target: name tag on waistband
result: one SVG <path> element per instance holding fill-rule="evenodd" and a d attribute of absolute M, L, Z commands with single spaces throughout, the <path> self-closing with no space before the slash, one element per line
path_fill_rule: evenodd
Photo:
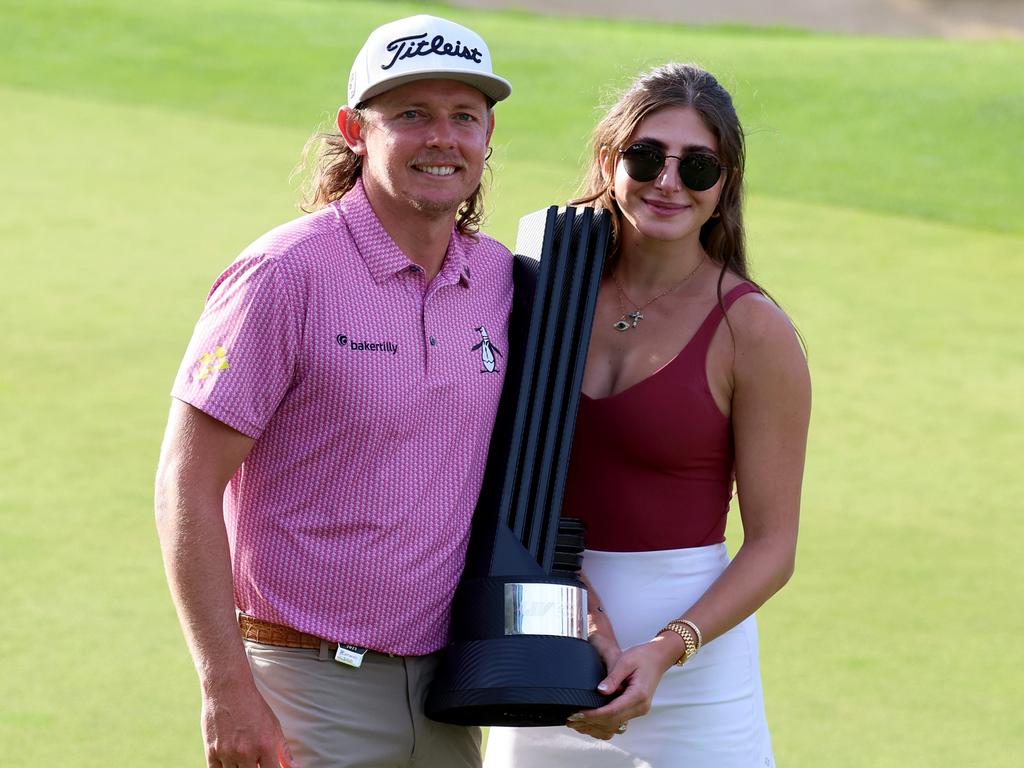
<path fill-rule="evenodd" d="M 368 649 L 357 646 L 345 644 L 339 644 L 336 651 L 335 656 L 335 661 L 357 668 L 359 668 Z"/>

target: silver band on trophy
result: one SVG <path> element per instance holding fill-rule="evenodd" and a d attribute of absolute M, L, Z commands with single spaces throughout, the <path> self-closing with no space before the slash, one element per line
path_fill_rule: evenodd
<path fill-rule="evenodd" d="M 505 635 L 545 635 L 577 638 L 583 640 L 588 640 L 587 601 L 587 592 L 585 588 L 563 584 L 537 583 L 510 583 L 504 584 L 505 604 Z"/>

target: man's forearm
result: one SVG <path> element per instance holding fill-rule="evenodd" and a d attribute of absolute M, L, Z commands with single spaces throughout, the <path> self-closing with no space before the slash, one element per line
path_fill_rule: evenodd
<path fill-rule="evenodd" d="M 211 687 L 234 681 L 252 686 L 252 680 L 236 622 L 230 554 L 223 515 L 223 496 L 226 485 L 252 447 L 253 440 L 179 400 L 173 399 L 156 478 L 155 510 L 158 533 L 171 594 L 204 691 Z"/>
<path fill-rule="evenodd" d="M 235 611 L 229 550 L 223 519 L 220 499 L 196 498 L 172 479 L 160 478 L 158 482 L 157 507 L 157 525 L 170 591 L 204 691 L 239 682 L 251 684 L 251 677 L 238 630 Z"/>

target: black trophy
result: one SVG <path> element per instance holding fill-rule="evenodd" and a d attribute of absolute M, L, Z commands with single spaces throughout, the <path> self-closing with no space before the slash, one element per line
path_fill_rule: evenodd
<path fill-rule="evenodd" d="M 519 224 L 514 276 L 515 289 L 504 384 L 467 555 L 467 565 L 453 602 L 451 644 L 443 650 L 440 665 L 426 702 L 426 714 L 434 720 L 461 725 L 541 726 L 562 724 L 569 714 L 608 702 L 595 688 L 605 674 L 604 664 L 588 641 L 586 590 L 579 578 L 584 531 L 581 521 L 560 516 L 583 374 L 598 291 L 609 240 L 610 220 L 604 209 L 552 207 L 524 217 Z"/>

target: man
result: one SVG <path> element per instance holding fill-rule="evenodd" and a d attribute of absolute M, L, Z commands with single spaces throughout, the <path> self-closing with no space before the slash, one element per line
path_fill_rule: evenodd
<path fill-rule="evenodd" d="M 503 357 L 482 358 L 482 351 L 505 350 L 511 295 L 511 255 L 501 244 L 474 233 L 481 214 L 480 183 L 494 122 L 491 107 L 511 93 L 508 82 L 493 74 L 488 47 L 477 34 L 448 20 L 416 15 L 373 31 L 352 66 L 347 103 L 337 114 L 341 136 L 325 139 L 314 184 L 315 212 L 271 231 L 251 245 L 215 282 L 176 380 L 157 478 L 157 521 L 171 592 L 201 680 L 203 731 L 209 767 L 478 766 L 480 731 L 426 721 L 421 704 L 447 633 L 450 599 L 462 570 L 469 529 L 503 377 Z"/>

